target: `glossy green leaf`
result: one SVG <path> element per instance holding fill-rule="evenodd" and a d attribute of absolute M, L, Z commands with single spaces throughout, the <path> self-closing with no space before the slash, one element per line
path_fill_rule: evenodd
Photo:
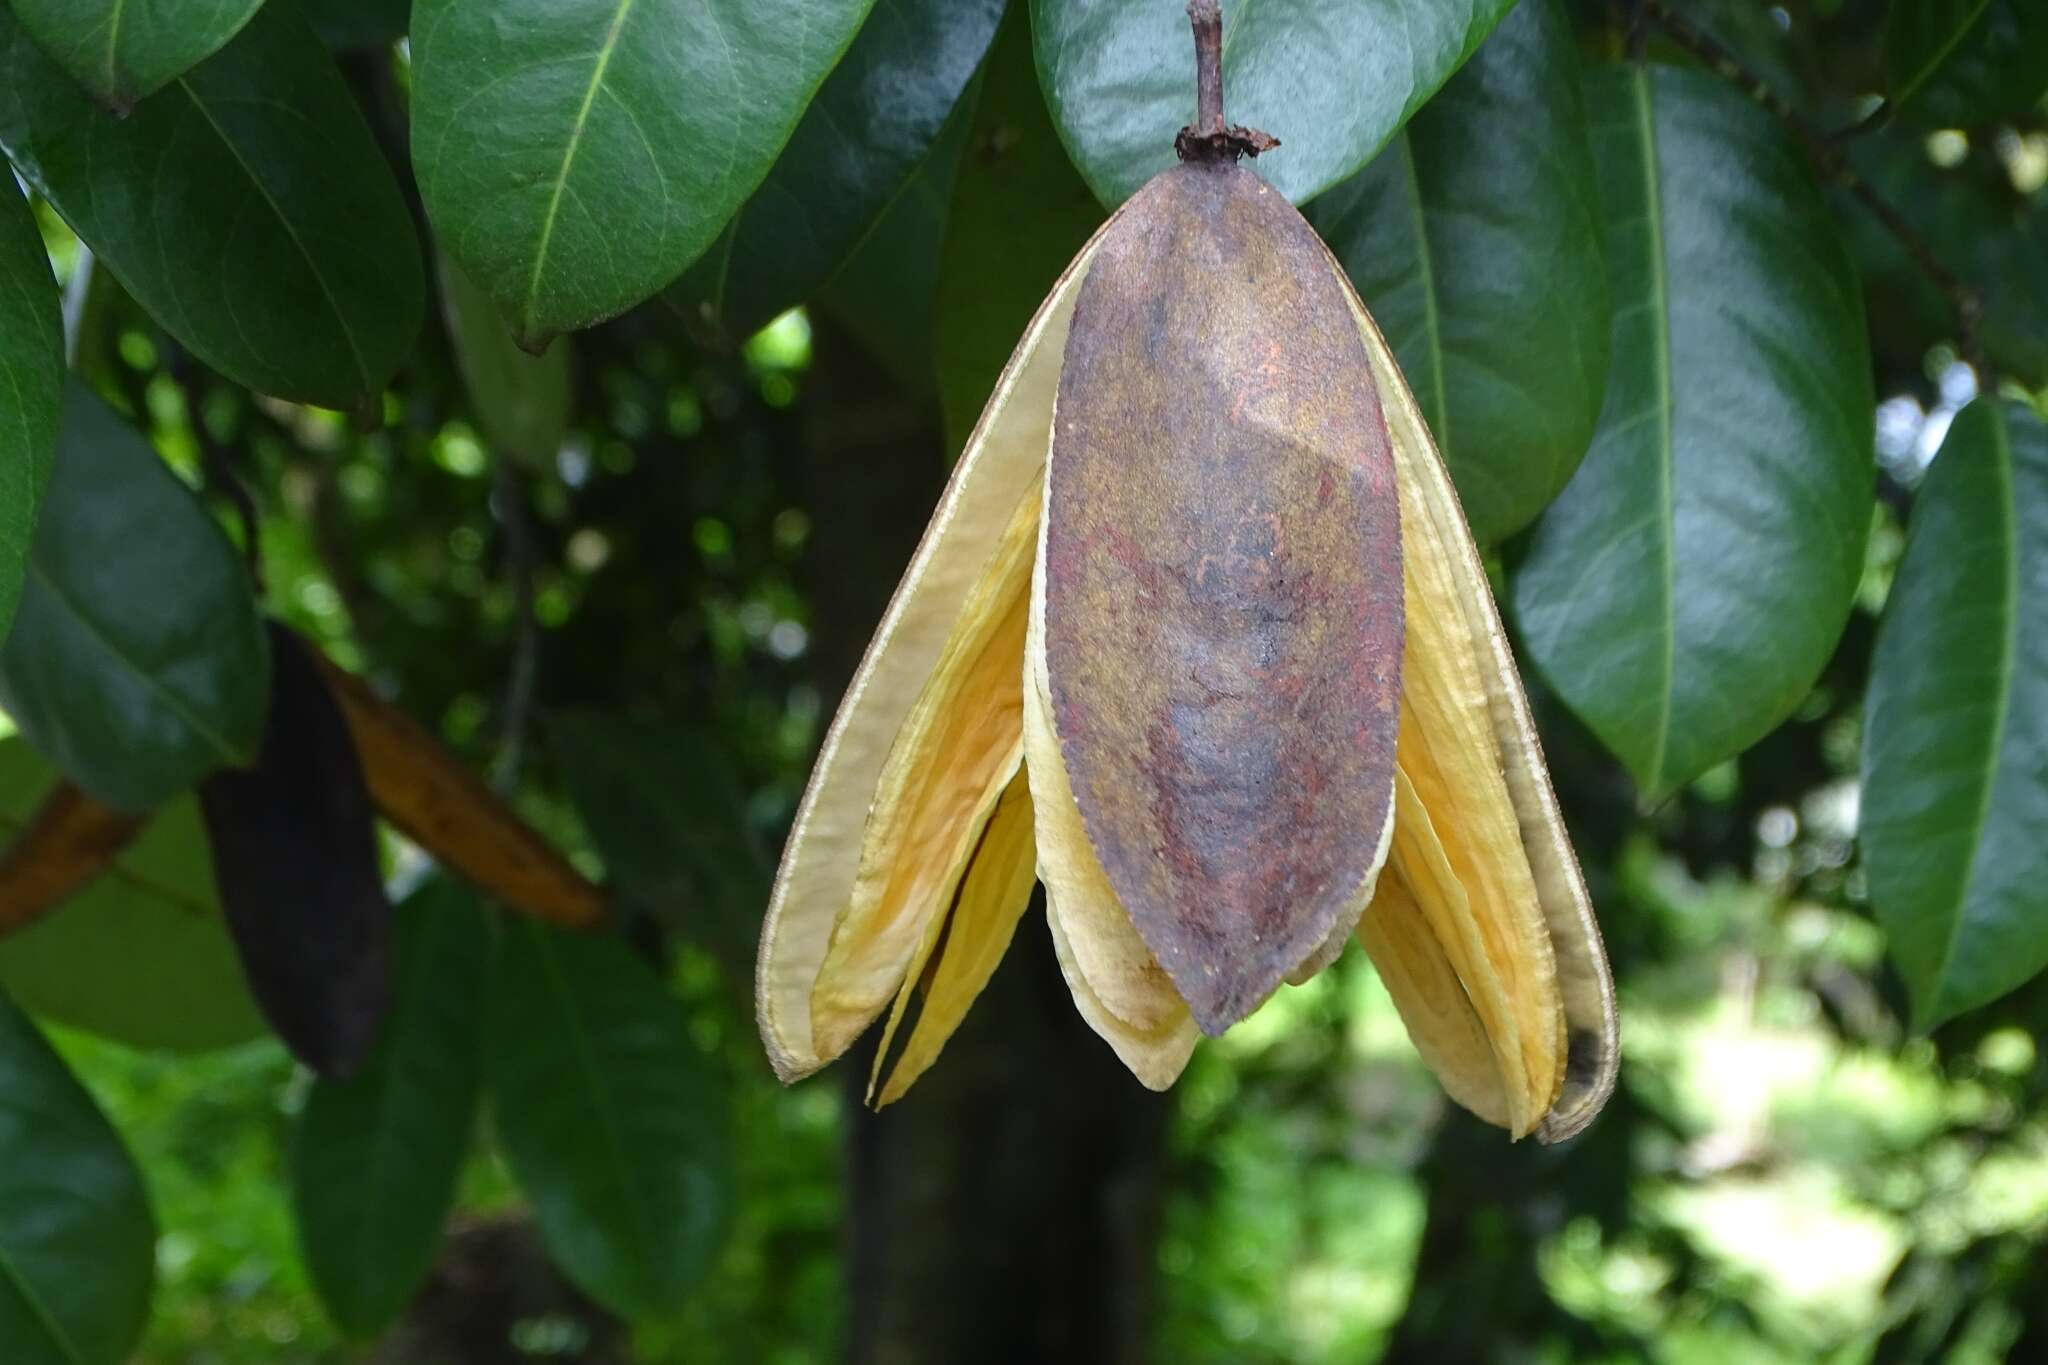
<path fill-rule="evenodd" d="M 922 165 L 831 281 L 816 296 L 817 307 L 854 335 L 905 391 L 923 397 L 936 397 L 934 305 L 938 268 L 953 191 L 980 94 L 979 77 L 962 96 Z"/>
<path fill-rule="evenodd" d="M 670 1314 L 706 1273 L 723 1239 L 731 1205 L 731 1137 L 723 1082 L 691 1039 L 685 1014 L 648 967 L 617 937 L 572 935 L 522 921 L 507 927 L 494 984 L 487 1072 L 497 1139 L 513 1174 L 530 1199 L 547 1247 L 571 1279 L 598 1301 L 626 1316 Z"/>
<path fill-rule="evenodd" d="M 314 1284 L 335 1321 L 352 1337 L 373 1337 L 394 1320 L 430 1270 L 475 1124 L 480 1093 L 482 1032 L 493 927 L 471 890 L 437 877 L 422 884 L 399 907 L 396 937 L 395 999 L 380 1038 L 364 1070 L 348 1081 L 315 1081 L 299 1117 L 292 1145 L 292 1193 L 303 1256 Z"/>
<path fill-rule="evenodd" d="M 410 16 L 410 0 L 299 0 L 300 7 L 324 42 L 336 50 L 359 50 L 389 45 L 407 34 Z"/>
<path fill-rule="evenodd" d="M 20 592 L 38 506 L 49 474 L 58 429 L 63 367 L 63 334 L 58 295 L 40 233 L 11 176 L 0 170 L 0 643 L 6 638 Z"/>
<path fill-rule="evenodd" d="M 138 301 L 173 335 L 221 373 L 262 392 L 337 408 L 357 407 L 379 391 L 415 342 L 424 304 L 417 239 L 389 168 L 325 49 L 292 4 L 266 5 L 226 47 L 120 118 L 97 106 L 0 11 L 0 146 Z"/>
<path fill-rule="evenodd" d="M 1614 312 L 1613 360 L 1599 434 L 1575 477 L 1534 527 L 1512 581 L 1512 599 L 1530 657 L 1558 693 L 1651 794 L 1663 794 L 1759 739 L 1794 710 L 1820 674 L 1846 621 L 1860 573 L 1873 500 L 1873 395 L 1858 284 L 1804 163 L 1769 117 L 1740 92 L 1705 72 L 1634 66 L 1596 71 L 1588 80 L 1588 104 L 1606 214 Z"/>
<path fill-rule="evenodd" d="M 1311 203 L 1306 214 L 1345 267 L 1390 342 L 1450 467 L 1469 522 L 1482 543 L 1497 541 L 1527 525 L 1565 485 L 1588 447 L 1601 409 L 1608 364 L 1610 310 L 1598 195 L 1571 32 L 1560 0 L 1523 0 L 1466 65 L 1367 168 Z"/>
<path fill-rule="evenodd" d="M 1917 1024 L 1927 1028 L 2009 992 L 2048 966 L 2048 868 L 2041 831 L 2048 828 L 2048 462 L 2048 422 L 2030 408 L 1986 399 L 1959 413 L 1914 500 L 1906 548 L 1880 624 L 1866 706 L 1860 834 L 1870 895 L 1910 994 Z"/>
<path fill-rule="evenodd" d="M 730 342 L 743 339 L 781 312 L 809 298 L 830 280 L 902 192 L 930 152 L 989 47 L 1003 9 L 1002 0 L 878 0 L 847 54 L 826 80 L 766 178 L 707 253 L 672 288 L 668 297 L 689 319 Z"/>
<path fill-rule="evenodd" d="M 35 746 L 84 789 L 108 804 L 132 811 L 149 810 L 217 768 L 252 762 L 261 736 L 268 689 L 268 652 L 247 571 L 220 527 L 138 434 L 78 383 L 66 387 L 58 454 L 28 559 L 26 583 L 13 629 L 0 653 L 0 703 Z"/>
<path fill-rule="evenodd" d="M 1258 161 L 1258 173 L 1298 204 L 1358 171 L 1472 53 L 1514 0 L 1242 0 L 1223 6 L 1223 64 L 1226 119 L 1279 137 L 1281 146 Z M 1195 116 L 1193 39 L 1183 4 L 1094 0 L 1030 0 L 1038 63 L 1047 101 L 1076 164 L 1102 203 L 1117 204 L 1174 160 L 1174 135 Z"/>
<path fill-rule="evenodd" d="M 122 112 L 216 52 L 242 28 L 262 4 L 262 0 L 87 0 L 8 0 L 15 16 L 36 42 L 99 101 Z"/>
<path fill-rule="evenodd" d="M 703 252 L 768 171 L 816 90 L 853 36 L 873 0 L 417 0 L 412 28 L 413 158 L 421 193 L 444 246 L 504 311 L 524 345 L 535 350 L 554 335 L 608 318 L 653 295 Z"/>
<path fill-rule="evenodd" d="M 1967 127 L 2021 113 L 2039 101 L 2048 86 L 2048 7 L 2035 0 L 1893 0 L 1883 39 L 1882 66 L 1890 103 L 1917 123 L 1939 127 Z"/>
<path fill-rule="evenodd" d="M 570 346 L 556 344 L 538 358 L 518 347 L 490 299 L 445 255 L 438 264 L 440 295 L 449 339 L 477 423 L 493 450 L 536 470 L 551 467 L 566 432 L 572 401 Z"/>
<path fill-rule="evenodd" d="M 1055 280 L 1105 216 L 1060 145 L 1036 81 L 1028 19 L 1022 5 L 1013 5 L 991 49 L 949 208 L 934 297 L 940 396 L 949 446 L 961 449 L 1015 344 Z"/>
<path fill-rule="evenodd" d="M 25 1008 L 50 1020 L 136 1047 L 197 1051 L 229 1046 L 269 1032 L 245 986 L 240 964 L 222 917 L 196 800 L 182 795 L 156 813 L 104 874 L 28 927 L 0 937 L 0 982 Z M 13 840 L 58 779 L 58 774 L 19 737 L 0 741 L 0 845 Z"/>
<path fill-rule="evenodd" d="M 90 1096 L 27 1017 L 0 992 L 0 1338 L 8 1365 L 123 1365 L 142 1333 L 154 1284 L 156 1227 L 139 1172 L 122 1141 Z"/>

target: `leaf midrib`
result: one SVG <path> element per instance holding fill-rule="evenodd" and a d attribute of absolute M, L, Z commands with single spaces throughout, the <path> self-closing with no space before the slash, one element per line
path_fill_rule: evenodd
<path fill-rule="evenodd" d="M 18 1268 L 4 1243 L 0 1243 L 0 1277 L 13 1287 L 16 1293 L 29 1308 L 50 1339 L 73 1365 L 84 1365 L 84 1357 L 58 1322 L 53 1318 L 32 1284 Z"/>
<path fill-rule="evenodd" d="M 1913 70 L 1904 84 L 1892 97 L 1895 106 L 1903 106 L 1919 93 L 1975 27 L 1990 5 L 1990 0 L 1979 0 L 1967 18 L 1953 28 L 1945 40 L 1934 48 L 1928 60 Z"/>
<path fill-rule="evenodd" d="M 1411 137 L 1405 128 L 1395 138 L 1406 182 L 1416 248 L 1417 265 L 1424 303 L 1424 322 L 1430 361 L 1434 406 L 1432 426 L 1439 449 L 1448 460 L 1452 451 L 1448 426 L 1448 398 L 1439 302 L 1431 244 L 1429 240 L 1418 167 L 1414 155 Z"/>
<path fill-rule="evenodd" d="M 2002 410 L 1990 408 L 1993 466 L 1997 473 L 2005 573 L 2003 577 L 2003 623 L 1993 719 L 1985 750 L 1984 771 L 1968 843 L 1969 855 L 1950 916 L 1947 939 L 1933 977 L 1934 991 L 1923 1007 L 1925 1025 L 1942 1016 L 1941 1007 L 1949 988 L 1949 975 L 1960 940 L 1979 866 L 1983 833 L 1988 822 L 2010 710 L 2019 614 L 2019 547 L 2010 432 Z M 1946 456 L 1955 459 L 1964 453 L 1953 449 Z"/>
<path fill-rule="evenodd" d="M 1658 723 L 1652 761 L 1647 771 L 1650 784 L 1662 787 L 1670 734 L 1675 666 L 1675 591 L 1673 477 L 1674 449 L 1670 353 L 1670 321 L 1659 151 L 1647 68 L 1638 64 L 1632 72 L 1638 138 L 1642 152 L 1645 223 L 1650 241 L 1648 259 L 1652 291 L 1649 307 L 1654 321 L 1653 372 L 1656 386 L 1655 411 L 1658 428 L 1657 470 L 1659 505 L 1663 533 L 1658 541 L 1663 562 L 1659 580 L 1663 596 L 1662 627 L 1663 660 L 1662 682 L 1658 690 Z"/>
<path fill-rule="evenodd" d="M 543 219 L 521 311 L 523 340 L 537 340 L 537 308 L 541 278 L 545 269 L 552 236 L 569 175 L 579 149 L 590 112 L 595 102 L 627 18 L 637 0 L 619 0 L 611 23 L 596 58 L 592 72 L 563 151 L 561 162 Z"/>

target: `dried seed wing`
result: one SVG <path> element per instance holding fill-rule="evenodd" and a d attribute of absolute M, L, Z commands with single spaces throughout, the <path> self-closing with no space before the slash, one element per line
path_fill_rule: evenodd
<path fill-rule="evenodd" d="M 1077 300 L 1060 380 L 1048 474 L 1045 642 L 1056 736 L 1088 838 L 1120 903 L 1207 1033 L 1216 1034 L 1252 1010 L 1362 906 L 1390 808 L 1402 651 L 1401 531 L 1392 457 L 1368 363 L 1335 266 L 1302 217 L 1259 178 L 1227 161 L 1201 161 L 1163 171 L 1132 199 L 1102 238 Z"/>
<path fill-rule="evenodd" d="M 107 807 L 68 781 L 59 781 L 45 796 L 14 841 L 0 852 L 0 935 L 24 928 L 104 872 L 140 832 L 147 817 Z"/>
<path fill-rule="evenodd" d="M 1431 557 L 1447 584 L 1477 655 L 1495 747 L 1520 829 L 1521 840 L 1551 944 L 1569 1041 L 1561 1089 L 1537 1133 L 1541 1141 L 1561 1141 L 1588 1125 L 1613 1089 L 1619 1056 L 1614 991 L 1600 933 L 1550 783 L 1533 722 L 1477 550 L 1466 527 L 1455 492 L 1417 406 L 1379 329 L 1347 284 L 1345 288 L 1378 383 L 1399 469 L 1406 550 L 1412 568 L 1420 554 Z"/>
<path fill-rule="evenodd" d="M 1022 665 L 1030 604 L 1031 565 L 1040 521 L 1036 490 L 1025 492 L 962 607 L 947 642 L 889 752 L 869 811 L 853 893 L 837 918 L 810 999 L 815 1054 L 828 1059 L 843 1053 L 905 983 L 920 941 L 951 905 L 990 813 L 1021 763 Z"/>
<path fill-rule="evenodd" d="M 1514 1127 L 1500 1064 L 1474 1006 L 1415 896 L 1395 866 L 1381 873 L 1373 901 L 1356 930 L 1422 1059 L 1453 1100 L 1483 1120 L 1507 1128 Z"/>
<path fill-rule="evenodd" d="M 252 995 L 293 1054 L 321 1076 L 347 1077 L 365 1060 L 391 1001 L 391 908 L 384 892 L 375 842 L 373 805 L 349 728 L 306 642 L 274 622 L 270 628 L 273 664 L 269 710 L 258 760 L 249 770 L 221 769 L 201 783 L 199 797 L 221 901 Z"/>
<path fill-rule="evenodd" d="M 1077 1009 L 1087 1024 L 1106 1042 L 1140 1083 L 1157 1092 L 1170 1088 L 1185 1068 L 1202 1033 L 1184 1005 L 1151 1030 L 1138 1029 L 1107 1010 L 1075 962 L 1071 939 L 1061 910 L 1062 891 L 1047 881 L 1046 914 L 1058 961 Z"/>
<path fill-rule="evenodd" d="M 963 601 L 980 574 L 989 546 L 1042 475 L 1060 362 L 1075 294 L 1100 235 L 1067 268 L 1017 345 L 828 731 L 785 847 L 764 925 L 757 967 L 757 1017 L 763 1041 L 778 1075 L 790 1082 L 829 1062 L 815 1048 L 809 1001 L 837 919 L 853 893 L 869 808 L 890 749 L 922 686 L 940 656 Z"/>
<path fill-rule="evenodd" d="M 1066 941 L 1077 970 L 1102 1010 L 1139 1033 L 1151 1033 L 1187 1017 L 1187 1005 L 1131 921 L 1097 859 L 1074 800 L 1060 746 L 1054 734 L 1044 651 L 1044 582 L 1042 572 L 1034 577 L 1031 628 L 1023 670 L 1025 698 L 1024 739 L 1027 767 L 1037 813 L 1039 870 L 1050 897 L 1057 896 Z"/>
<path fill-rule="evenodd" d="M 605 892 L 578 871 L 427 730 L 315 649 L 316 662 L 349 727 L 377 812 L 442 865 L 521 913 L 571 928 L 588 928 L 602 921 L 606 912 Z"/>
<path fill-rule="evenodd" d="M 1510 1131 L 1518 1138 L 1532 1130 L 1551 1102 L 1561 1055 L 1554 991 L 1544 1009 L 1538 992 L 1532 991 L 1528 944 L 1507 933 L 1517 922 L 1491 909 L 1483 886 L 1475 886 L 1469 858 L 1459 856 L 1456 843 L 1440 826 L 1409 776 L 1406 755 L 1396 778 L 1396 825 L 1389 861 L 1457 975 L 1489 1041 L 1506 1095 Z"/>
<path fill-rule="evenodd" d="M 1034 819 L 1027 778 L 1020 767 L 988 821 L 942 935 L 933 934 L 938 959 L 931 969 L 918 1019 L 876 1100 L 872 1081 L 869 1100 L 879 1108 L 894 1102 L 931 1066 L 993 974 L 1010 943 L 1028 905 L 1036 881 Z M 926 972 L 923 961 L 915 964 L 877 1055 L 876 1076 L 878 1080 L 910 986 Z"/>
<path fill-rule="evenodd" d="M 1389 820 L 1382 830 L 1381 843 L 1372 860 L 1373 866 L 1378 870 L 1373 878 L 1363 885 L 1353 904 L 1340 914 L 1328 940 L 1287 974 L 1286 980 L 1288 985 L 1301 986 L 1337 960 L 1355 933 L 1367 908 L 1373 900 L 1379 879 L 1385 875 L 1385 864 L 1393 833 L 1393 821 Z"/>

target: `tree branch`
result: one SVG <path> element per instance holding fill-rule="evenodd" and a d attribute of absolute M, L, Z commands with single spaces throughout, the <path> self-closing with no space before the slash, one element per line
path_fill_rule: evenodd
<path fill-rule="evenodd" d="M 259 516 L 253 494 L 238 474 L 228 449 L 214 437 L 206 423 L 203 407 L 205 368 L 176 342 L 167 342 L 169 347 L 167 371 L 184 396 L 187 420 L 199 452 L 205 488 L 230 502 L 242 533 L 242 551 L 258 596 L 264 592 Z"/>
<path fill-rule="evenodd" d="M 535 605 L 535 552 L 525 478 L 505 456 L 494 453 L 495 465 L 492 505 L 503 527 L 506 569 L 515 600 L 515 633 L 512 659 L 501 709 L 501 746 L 493 768 L 492 784 L 502 794 L 515 783 L 522 762 L 537 680 L 539 626 Z"/>
<path fill-rule="evenodd" d="M 1842 137 L 1829 135 L 1797 111 L 1720 42 L 1674 11 L 1667 0 L 1641 0 L 1640 10 L 1677 45 L 1738 86 L 1799 138 L 1817 168 L 1847 191 L 1897 241 L 1917 269 L 1942 293 L 1954 317 L 1958 352 L 1988 386 L 1992 375 L 1978 344 L 1977 329 L 1983 306 L 1975 290 L 1941 260 L 1930 241 L 1882 194 L 1849 165 Z"/>

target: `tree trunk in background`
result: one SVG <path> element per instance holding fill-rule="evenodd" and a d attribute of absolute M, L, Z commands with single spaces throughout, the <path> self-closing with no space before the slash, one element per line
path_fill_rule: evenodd
<path fill-rule="evenodd" d="M 1010 954 L 941 1059 L 905 1100 L 878 1116 L 862 1106 L 874 1038 L 837 1064 L 846 1106 L 845 1355 L 855 1365 L 955 1365 L 959 1362 L 1140 1362 L 1148 1357 L 1167 1101 L 1140 1088 L 1076 1014 L 1055 962 L 1043 917 L 1034 910 L 1021 924 Z M 906 397 L 844 334 L 820 326 L 810 386 L 817 424 L 810 443 L 813 535 L 809 565 L 816 677 L 830 707 L 846 684 L 940 493 L 946 461 L 934 404 Z"/>

